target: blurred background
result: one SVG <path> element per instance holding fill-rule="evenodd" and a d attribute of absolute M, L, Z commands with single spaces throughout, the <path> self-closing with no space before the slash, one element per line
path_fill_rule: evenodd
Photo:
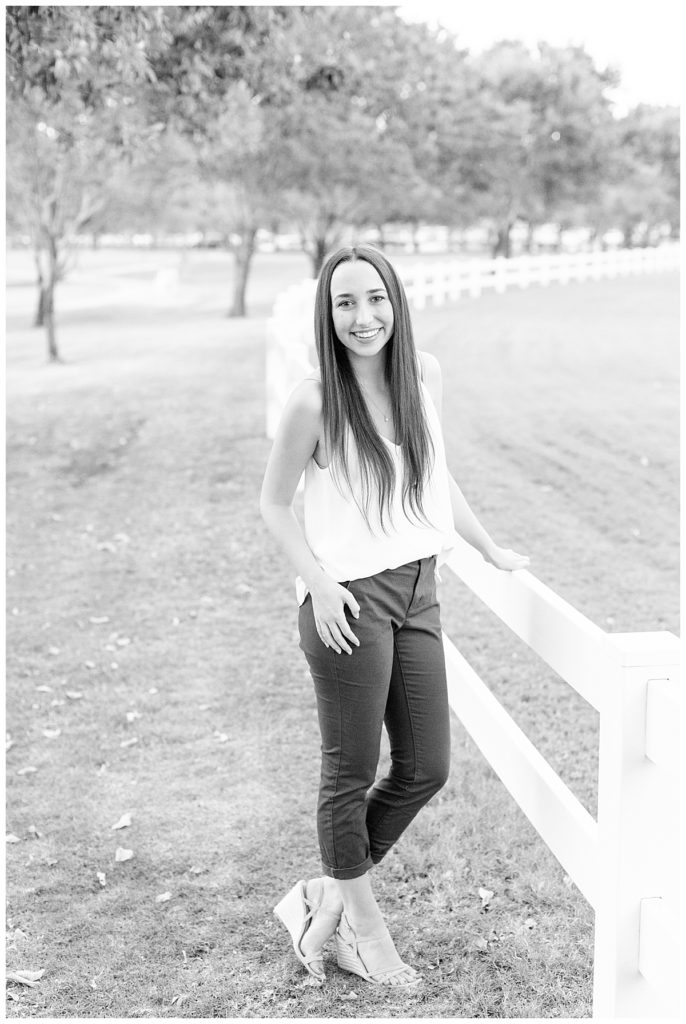
<path fill-rule="evenodd" d="M 59 357 L 54 320 L 55 292 L 73 270 L 87 268 L 100 281 L 158 283 L 205 283 L 234 317 L 264 311 L 283 285 L 317 273 L 326 251 L 353 238 L 374 241 L 392 254 L 503 255 L 656 245 L 679 236 L 679 122 L 674 4 L 651 4 L 649 17 L 637 6 L 614 3 L 530 4 L 419 4 L 400 6 L 11 7 L 7 15 L 7 202 L 10 282 L 35 280 L 35 295 L 14 310 L 47 327 L 50 356 Z"/>

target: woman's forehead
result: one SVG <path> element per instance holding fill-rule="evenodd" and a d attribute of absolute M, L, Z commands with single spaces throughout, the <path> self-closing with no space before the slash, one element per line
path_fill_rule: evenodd
<path fill-rule="evenodd" d="M 334 296 L 341 293 L 353 293 L 364 292 L 378 288 L 385 288 L 384 282 L 375 267 L 363 260 L 357 260 L 340 263 L 333 272 L 331 280 L 331 295 Z"/>

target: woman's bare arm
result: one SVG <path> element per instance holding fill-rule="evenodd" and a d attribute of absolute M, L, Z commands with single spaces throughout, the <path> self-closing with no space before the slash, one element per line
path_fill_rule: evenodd
<path fill-rule="evenodd" d="M 260 511 L 268 528 L 310 591 L 323 573 L 307 543 L 293 508 L 293 501 L 300 478 L 318 443 L 321 423 L 321 401 L 320 386 L 316 381 L 304 380 L 293 391 L 284 410 L 267 464 L 260 497 Z"/>
<path fill-rule="evenodd" d="M 304 380 L 295 388 L 285 407 L 267 464 L 260 499 L 260 511 L 268 528 L 311 593 L 316 626 L 323 642 L 338 652 L 342 649 L 351 654 L 349 643 L 359 644 L 345 617 L 345 605 L 349 607 L 355 616 L 359 615 L 359 605 L 352 594 L 326 574 L 317 561 L 308 545 L 293 508 L 293 501 L 299 480 L 319 441 L 322 411 L 321 386 L 317 381 Z"/>

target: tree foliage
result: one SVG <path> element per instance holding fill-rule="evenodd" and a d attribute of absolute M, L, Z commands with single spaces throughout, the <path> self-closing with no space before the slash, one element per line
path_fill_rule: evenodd
<path fill-rule="evenodd" d="M 617 82 L 613 72 L 597 70 L 588 54 L 581 47 L 554 47 L 542 42 L 534 55 L 520 42 L 503 41 L 484 53 L 475 63 L 482 83 L 482 96 L 487 108 L 483 124 L 489 137 L 478 139 L 478 158 L 475 163 L 483 177 L 479 184 L 484 201 L 483 212 L 494 219 L 497 234 L 496 250 L 509 256 L 509 234 L 517 218 L 532 225 L 553 219 L 563 220 L 567 211 L 593 195 L 609 169 L 613 121 L 607 89 Z"/>
<path fill-rule="evenodd" d="M 51 358 L 57 358 L 53 310 L 55 285 L 66 270 L 70 238 L 83 231 L 100 231 L 117 222 L 152 232 L 214 227 L 234 241 L 236 268 L 231 314 L 245 314 L 245 291 L 258 228 L 297 224 L 316 274 L 325 254 L 349 226 L 382 228 L 390 222 L 435 223 L 465 227 L 480 219 L 492 224 L 495 251 L 508 255 L 514 222 L 591 223 L 598 232 L 620 223 L 627 240 L 647 240 L 666 223 L 678 232 L 678 119 L 676 109 L 641 106 L 621 120 L 614 118 L 609 93 L 618 76 L 610 69 L 599 69 L 582 47 L 539 45 L 534 53 L 517 41 L 501 41 L 476 58 L 461 50 L 451 33 L 405 22 L 392 6 L 107 6 L 9 6 L 6 25 L 8 217 L 10 225 L 31 237 L 37 260 L 41 315 L 46 320 Z"/>
<path fill-rule="evenodd" d="M 7 165 L 12 218 L 30 235 L 36 256 L 40 294 L 37 321 L 46 323 L 49 359 L 59 360 L 54 321 L 54 292 L 67 267 L 68 238 L 81 231 L 103 210 L 103 194 L 122 161 L 131 161 L 144 142 L 152 141 L 158 126 L 150 123 L 137 101 L 138 87 L 152 78 L 148 62 L 148 50 L 165 43 L 161 11 L 153 8 L 15 7 L 8 7 L 6 29 L 8 112 Z"/>

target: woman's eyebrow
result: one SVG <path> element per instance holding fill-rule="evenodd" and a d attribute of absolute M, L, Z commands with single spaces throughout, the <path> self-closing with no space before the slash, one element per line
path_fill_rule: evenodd
<path fill-rule="evenodd" d="M 339 293 L 334 296 L 335 299 L 340 298 L 345 298 L 354 297 L 353 293 Z M 377 288 L 368 290 L 366 294 L 369 295 L 373 294 L 377 292 L 385 292 L 385 288 Z"/>

